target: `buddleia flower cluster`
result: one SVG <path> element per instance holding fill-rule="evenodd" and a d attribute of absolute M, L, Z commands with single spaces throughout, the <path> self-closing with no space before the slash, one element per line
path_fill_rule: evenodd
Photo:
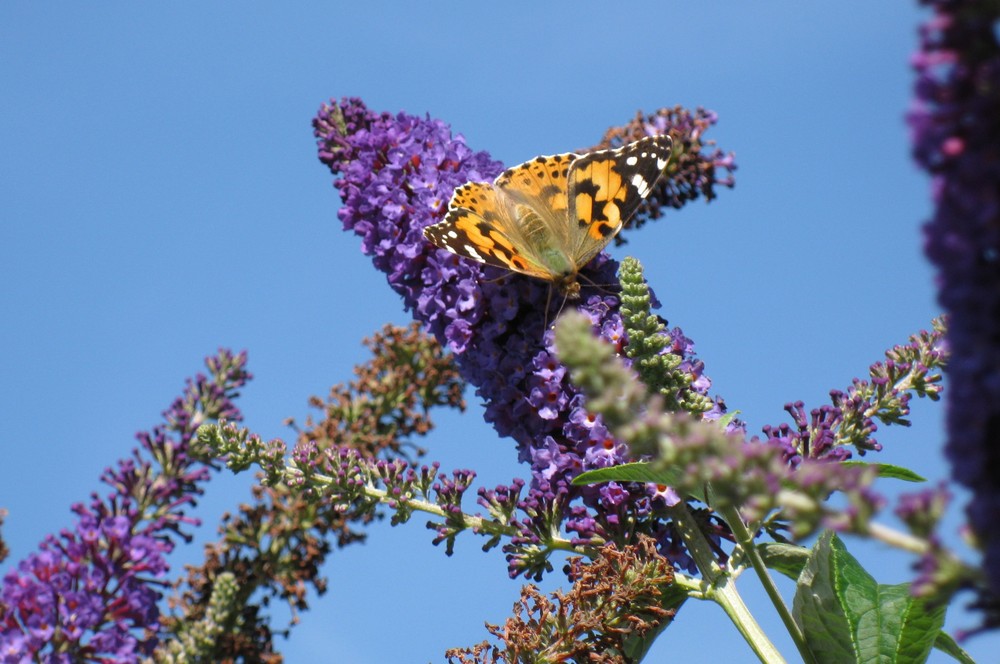
<path fill-rule="evenodd" d="M 1000 625 L 1000 481 L 1000 449 L 995 442 L 1000 413 L 1000 231 L 1000 39 L 997 32 L 1000 4 L 957 0 L 923 0 L 934 14 L 920 28 L 920 49 L 913 61 L 917 73 L 915 106 L 909 116 L 916 160 L 931 176 L 935 209 L 931 220 L 925 227 L 925 251 L 937 270 L 938 300 L 949 316 L 948 344 L 953 357 L 948 369 L 951 389 L 948 401 L 946 454 L 952 465 L 952 476 L 974 492 L 967 511 L 971 526 L 982 542 L 992 598 L 983 597 L 991 625 Z"/>
<path fill-rule="evenodd" d="M 104 471 L 101 481 L 112 490 L 104 496 L 93 494 L 89 502 L 72 506 L 77 518 L 72 528 L 48 537 L 4 577 L 0 600 L 0 654 L 7 661 L 81 662 L 86 661 L 138 661 L 139 656 L 151 654 L 159 640 L 161 591 L 166 582 L 166 554 L 173 549 L 176 539 L 189 537 L 184 528 L 199 522 L 188 515 L 211 472 L 210 462 L 193 454 L 189 445 L 199 425 L 221 418 L 236 420 L 242 418 L 232 401 L 250 376 L 245 370 L 246 356 L 223 351 L 206 361 L 209 373 L 189 381 L 183 394 L 163 414 L 165 423 L 137 436 L 140 444 L 131 457 Z"/>
<path fill-rule="evenodd" d="M 855 378 L 845 390 L 830 390 L 830 404 L 811 409 L 808 414 L 802 401 L 785 404 L 784 408 L 793 422 L 763 426 L 766 443 L 782 448 L 786 462 L 795 467 L 804 459 L 817 459 L 840 461 L 850 459 L 855 452 L 860 456 L 883 449 L 874 434 L 878 431 L 878 424 L 909 426 L 910 401 L 914 396 L 938 400 L 942 391 L 940 370 L 945 366 L 947 357 L 944 319 L 934 319 L 931 331 L 923 330 L 912 336 L 908 344 L 895 346 L 885 352 L 886 359 L 870 365 L 868 379 Z"/>
<path fill-rule="evenodd" d="M 699 573 L 714 587 L 729 556 L 719 540 L 736 539 L 737 569 L 749 555 L 761 572 L 765 565 L 751 533 L 765 530 L 782 545 L 785 531 L 800 539 L 822 528 L 866 534 L 922 555 L 927 570 L 953 569 L 948 575 L 925 574 L 926 596 L 945 597 L 948 584 L 968 576 L 969 568 L 933 544 L 932 527 L 916 518 L 914 507 L 935 500 L 928 492 L 905 499 L 896 511 L 920 538 L 886 530 L 871 520 L 886 504 L 872 488 L 878 467 L 840 463 L 882 449 L 874 435 L 880 425 L 907 424 L 911 397 L 939 398 L 941 369 L 947 356 L 943 322 L 895 347 L 845 390 L 832 390 L 830 403 L 807 412 L 802 402 L 786 405 L 792 423 L 765 427 L 763 437 L 745 438 L 742 423 L 727 414 L 723 401 L 707 396 L 711 385 L 689 339 L 649 311 L 657 304 L 637 265 L 619 265 L 602 254 L 584 272 L 584 284 L 611 283 L 611 269 L 618 273 L 622 290 L 584 286 L 575 314 L 631 374 L 597 380 L 604 390 L 587 385 L 586 374 L 570 377 L 567 367 L 601 356 L 578 335 L 564 337 L 560 344 L 544 324 L 555 316 L 545 283 L 457 258 L 424 243 L 420 230 L 443 217 L 451 190 L 468 180 L 490 180 L 500 169 L 483 153 L 474 153 L 441 122 L 403 114 L 374 114 L 355 99 L 326 105 L 314 123 L 323 161 L 332 169 L 344 204 L 338 213 L 346 229 L 354 231 L 412 313 L 453 350 L 461 373 L 485 403 L 486 419 L 517 443 L 520 460 L 531 467 L 531 480 L 479 493 L 492 518 L 464 516 L 458 502 L 446 503 L 433 494 L 434 478 L 408 468 L 361 467 L 352 458 L 341 458 L 334 490 L 352 499 L 372 499 L 396 488 L 400 504 L 449 515 L 451 530 L 436 525 L 451 547 L 454 534 L 467 527 L 491 536 L 490 544 L 505 536 L 510 574 L 537 578 L 548 568 L 548 551 L 567 547 L 595 555 L 603 543 L 630 544 L 647 534 L 675 568 Z M 704 150 L 703 132 L 715 121 L 711 112 L 664 109 L 607 134 L 603 146 L 616 146 L 650 132 L 670 133 L 681 150 L 646 208 L 649 217 L 698 197 L 713 198 L 715 185 L 731 185 L 732 155 Z M 826 501 L 835 492 L 846 498 L 846 506 L 832 508 Z M 656 463 L 636 472 L 628 462 L 650 458 Z M 304 478 L 313 458 L 296 459 Z M 464 475 L 450 494 L 459 497 L 466 487 Z M 325 458 L 319 476 L 337 470 Z M 801 633 L 796 641 L 803 653 L 810 647 Z M 841 545 L 824 538 L 827 552 Z M 571 533 L 568 542 L 552 533 Z"/>
<path fill-rule="evenodd" d="M 641 639 L 666 626 L 676 613 L 676 608 L 664 608 L 664 595 L 669 593 L 674 571 L 657 552 L 655 543 L 650 537 L 640 536 L 636 545 L 626 545 L 620 552 L 614 544 L 603 549 L 595 561 L 586 562 L 580 557 L 571 558 L 568 565 L 568 578 L 575 584 L 568 594 L 558 590 L 548 598 L 531 585 L 525 586 L 510 618 L 502 626 L 487 624 L 487 629 L 500 643 L 495 646 L 486 641 L 469 648 L 455 648 L 444 653 L 452 664 L 515 664 L 526 661 L 582 661 L 623 664 L 637 660 Z"/>
<path fill-rule="evenodd" d="M 609 541 L 628 543 L 641 531 L 654 537 L 677 565 L 691 567 L 667 520 L 657 517 L 658 508 L 677 497 L 647 485 L 614 483 L 599 487 L 574 488 L 570 481 L 583 470 L 618 464 L 628 459 L 628 451 L 586 407 L 582 394 L 569 382 L 565 368 L 554 356 L 552 336 L 545 326 L 562 304 L 545 283 L 464 260 L 429 244 L 422 235 L 423 228 L 442 219 L 454 189 L 468 181 L 491 181 L 503 168 L 483 151 L 474 151 L 442 122 L 428 117 L 372 112 L 357 98 L 324 105 L 314 122 L 321 160 L 332 170 L 343 204 L 337 213 L 345 228 L 361 237 L 361 245 L 413 315 L 453 352 L 461 373 L 485 404 L 485 417 L 501 435 L 515 440 L 520 461 L 529 465 L 532 477 L 519 501 L 524 512 L 533 516 L 518 522 L 519 536 L 506 547 L 511 574 L 538 577 L 547 567 L 544 537 L 558 523 L 583 547 Z M 602 253 L 581 272 L 585 284 L 578 307 L 604 339 L 623 347 L 626 342 L 618 295 L 608 285 L 616 283 L 617 263 Z M 663 332 L 682 372 L 676 385 L 677 399 L 700 413 L 722 410 L 722 403 L 707 396 L 711 384 L 684 333 L 677 329 Z M 701 156 L 692 149 L 683 169 L 668 173 L 668 183 L 697 178 L 702 196 L 709 197 L 733 164 L 717 155 Z M 656 129 L 681 136 L 681 145 L 699 145 L 712 119 L 703 115 L 698 122 L 666 122 Z M 666 186 L 654 193 L 664 205 L 678 207 L 691 197 L 687 186 Z M 484 507 L 501 495 L 519 494 L 522 487 L 513 485 L 479 492 Z"/>

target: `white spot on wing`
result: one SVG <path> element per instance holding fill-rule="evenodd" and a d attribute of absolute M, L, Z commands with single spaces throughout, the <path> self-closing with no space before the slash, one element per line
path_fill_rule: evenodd
<path fill-rule="evenodd" d="M 636 165 L 638 161 L 637 157 L 633 156 L 631 156 L 626 159 L 626 164 L 630 166 L 632 166 Z"/>
<path fill-rule="evenodd" d="M 469 256 L 476 260 L 481 262 L 485 262 L 481 255 L 478 253 L 472 245 L 467 244 L 463 246 L 463 247 Z"/>
<path fill-rule="evenodd" d="M 644 198 L 648 195 L 650 188 L 648 182 L 639 174 L 635 174 L 631 180 L 631 184 L 637 189 L 640 196 Z"/>

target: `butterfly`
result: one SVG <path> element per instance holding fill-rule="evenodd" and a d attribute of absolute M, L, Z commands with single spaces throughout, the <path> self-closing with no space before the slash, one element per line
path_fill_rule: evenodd
<path fill-rule="evenodd" d="M 444 220 L 424 228 L 424 236 L 430 242 L 457 255 L 547 281 L 555 285 L 569 299 L 579 298 L 578 272 L 610 242 L 650 193 L 665 170 L 671 154 L 672 142 L 668 135 L 646 137 L 621 147 L 581 155 L 570 153 L 538 157 L 504 171 L 492 183 L 468 182 L 455 189 Z"/>

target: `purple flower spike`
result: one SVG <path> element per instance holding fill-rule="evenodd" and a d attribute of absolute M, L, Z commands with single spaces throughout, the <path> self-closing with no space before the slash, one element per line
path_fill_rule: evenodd
<path fill-rule="evenodd" d="M 406 308 L 455 354 L 463 378 L 476 387 L 476 393 L 485 403 L 485 417 L 500 434 L 516 440 L 520 460 L 531 465 L 531 487 L 522 503 L 533 516 L 533 524 L 523 524 L 522 541 L 535 543 L 544 518 L 564 518 L 569 501 L 579 497 L 596 512 L 594 519 L 578 514 L 564 525 L 582 538 L 629 539 L 624 523 L 635 524 L 633 517 L 648 512 L 649 493 L 643 485 L 619 487 L 613 492 L 569 486 L 569 481 L 583 470 L 622 463 L 628 459 L 626 447 L 611 440 L 598 417 L 587 417 L 581 393 L 569 383 L 565 368 L 554 359 L 553 336 L 544 329 L 564 303 L 543 281 L 481 265 L 434 247 L 423 238 L 422 229 L 441 220 L 454 189 L 468 181 L 492 181 L 504 168 L 485 152 L 474 152 L 441 121 L 404 114 L 373 113 L 355 98 L 324 106 L 314 122 L 321 160 L 333 171 L 343 204 L 338 214 L 345 228 L 362 237 L 362 249 L 386 275 L 391 287 L 402 295 Z M 618 263 L 601 254 L 581 271 L 583 284 L 580 301 L 573 304 L 591 320 L 595 332 L 621 348 L 626 344 L 615 288 Z M 687 345 L 675 351 L 691 370 L 693 383 L 703 370 Z M 516 560 L 510 565 L 515 574 L 524 569 Z M 702 390 L 707 391 L 710 381 L 702 378 Z"/>
<path fill-rule="evenodd" d="M 164 414 L 164 424 L 136 435 L 142 448 L 103 473 L 102 480 L 114 490 L 105 498 L 93 493 L 90 503 L 72 506 L 78 518 L 73 530 L 63 530 L 58 537 L 51 536 L 4 577 L 0 597 L 0 660 L 7 662 L 135 662 L 150 654 L 158 639 L 160 615 L 157 603 L 167 570 L 165 556 L 173 547 L 173 536 L 183 535 L 182 524 L 194 521 L 185 515 L 210 473 L 205 461 L 190 452 L 190 443 L 199 424 L 222 417 L 242 418 L 231 399 L 251 376 L 245 371 L 246 356 L 223 351 L 206 361 L 211 376 L 198 375 Z"/>
<path fill-rule="evenodd" d="M 974 496 L 968 508 L 969 520 L 985 547 L 985 567 L 993 592 L 1000 596 L 1000 449 L 995 442 L 1000 416 L 1000 148 L 1000 42 L 997 31 L 1000 14 L 998 3 L 985 3 L 925 0 L 935 13 L 921 28 L 921 48 L 913 60 L 917 74 L 915 107 L 910 116 L 916 160 L 932 175 L 932 190 L 936 208 L 932 219 L 925 228 L 926 253 L 938 269 L 939 301 L 948 314 L 948 342 L 952 356 L 946 371 L 951 376 L 947 418 L 948 441 L 946 449 L 954 478 L 971 489 Z"/>

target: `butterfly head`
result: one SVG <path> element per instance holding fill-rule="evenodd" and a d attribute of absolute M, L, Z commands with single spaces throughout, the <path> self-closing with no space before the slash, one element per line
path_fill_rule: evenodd
<path fill-rule="evenodd" d="M 563 294 L 567 300 L 577 300 L 580 298 L 581 286 L 577 279 L 578 274 L 573 273 L 559 276 L 553 280 L 554 285 L 558 288 L 559 292 Z"/>

